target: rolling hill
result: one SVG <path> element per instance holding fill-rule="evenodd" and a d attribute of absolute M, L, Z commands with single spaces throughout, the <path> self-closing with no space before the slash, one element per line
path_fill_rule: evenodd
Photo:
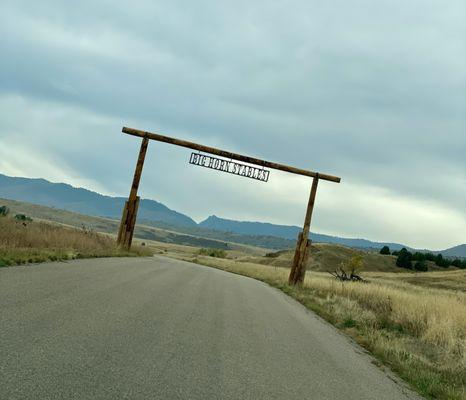
<path fill-rule="evenodd" d="M 455 246 L 451 248 L 445 250 L 441 252 L 442 254 L 443 255 L 449 257 L 461 257 L 466 258 L 466 244 L 462 244 L 462 245 Z"/>
<path fill-rule="evenodd" d="M 229 256 L 238 261 L 287 268 L 291 263 L 294 251 L 292 247 L 296 244 L 290 240 L 266 237 L 235 234 L 208 230 L 204 228 L 184 229 L 185 233 L 174 231 L 175 227 L 159 223 L 157 227 L 148 225 L 141 221 L 136 225 L 135 236 L 140 241 L 151 241 L 155 247 L 183 253 L 189 253 L 189 257 L 196 255 L 199 247 L 229 250 Z M 396 272 L 407 272 L 395 265 L 396 256 L 384 256 L 376 252 L 352 248 L 342 245 L 326 243 L 314 243 L 311 249 L 311 256 L 308 263 L 307 268 L 316 271 L 332 271 L 355 255 L 362 255 L 365 271 Z M 19 214 L 26 214 L 34 219 L 49 221 L 56 224 L 76 227 L 115 235 L 119 221 L 109 218 L 84 215 L 69 211 L 19 201 L 0 199 L 0 204 L 8 207 L 12 215 Z M 287 244 L 289 245 L 281 247 L 285 250 L 274 251 L 279 247 L 254 246 L 254 243 Z M 429 270 L 445 270 L 432 263 L 428 262 Z"/>
<path fill-rule="evenodd" d="M 165 205 L 154 200 L 142 199 L 140 205 L 138 215 L 138 222 L 148 226 L 153 226 L 188 235 L 238 243 L 249 244 L 266 248 L 277 249 L 289 248 L 293 246 L 301 227 L 274 224 L 261 222 L 238 221 L 221 218 L 213 215 L 198 224 L 190 217 L 169 208 Z M 85 215 L 108 218 L 119 220 L 126 198 L 107 196 L 82 188 L 78 188 L 62 183 L 53 183 L 43 179 L 36 179 L 13 177 L 0 174 L 0 198 L 15 200 L 71 211 Z M 360 238 L 346 238 L 321 234 L 312 232 L 311 236 L 312 242 L 325 243 L 331 243 L 349 247 L 376 250 L 385 245 L 389 246 L 393 251 L 409 246 L 397 243 L 390 243 L 376 242 Z M 444 255 L 451 257 L 466 257 L 466 243 L 440 252 Z"/>
<path fill-rule="evenodd" d="M 221 232 L 212 231 L 213 235 L 209 237 L 180 233 L 169 230 L 138 223 L 135 232 L 135 237 L 139 241 L 152 241 L 150 245 L 158 249 L 168 249 L 170 253 L 188 254 L 189 259 L 197 255 L 200 247 L 221 249 L 229 251 L 229 256 L 238 261 L 266 265 L 274 267 L 289 268 L 293 255 L 293 249 L 274 251 L 256 247 L 250 245 L 251 236 L 236 234 L 228 237 L 233 241 L 222 241 Z M 69 211 L 19 201 L 3 199 L 0 198 L 0 204 L 6 205 L 10 210 L 11 214 L 25 214 L 36 220 L 49 221 L 55 225 L 63 225 L 84 228 L 84 232 L 90 230 L 111 234 L 115 234 L 118 228 L 118 221 L 114 219 L 84 215 Z M 332 271 L 353 256 L 358 254 L 363 256 L 366 271 L 402 272 L 403 270 L 395 266 L 395 256 L 384 256 L 377 253 L 354 249 L 339 245 L 322 243 L 316 243 L 311 248 L 311 256 L 308 263 L 307 268 L 316 271 Z M 197 233 L 205 231 L 200 229 Z"/>
<path fill-rule="evenodd" d="M 118 230 L 119 220 L 103 217 L 91 216 L 65 210 L 19 201 L 0 198 L 0 205 L 6 205 L 12 215 L 19 214 L 24 214 L 32 218 L 51 222 L 57 224 L 69 226 L 115 235 Z M 164 243 L 171 243 L 189 246 L 225 249 L 233 249 L 239 246 L 234 245 L 230 245 L 223 241 L 216 239 L 212 239 L 175 232 L 159 228 L 138 223 L 135 230 L 135 238 L 146 240 L 151 240 Z"/>

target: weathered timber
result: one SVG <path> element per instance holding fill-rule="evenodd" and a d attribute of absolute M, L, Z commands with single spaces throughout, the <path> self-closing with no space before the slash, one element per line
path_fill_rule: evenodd
<path fill-rule="evenodd" d="M 307 260 L 310 250 L 310 240 L 308 239 L 309 235 L 312 216 L 317 190 L 318 182 L 320 178 L 320 174 L 318 174 L 313 180 L 304 223 L 303 230 L 298 236 L 294 258 L 289 277 L 289 284 L 294 285 L 303 283 L 305 275 Z"/>
<path fill-rule="evenodd" d="M 294 256 L 290 273 L 289 278 L 289 284 L 295 285 L 303 282 L 305 273 L 305 265 L 307 261 L 311 243 L 311 240 L 303 241 L 303 232 L 300 232 L 298 235 L 297 245 Z M 304 264 L 304 269 L 299 267 Z"/>
<path fill-rule="evenodd" d="M 148 145 L 149 141 L 146 137 L 142 141 L 139 155 L 136 167 L 132 185 L 130 193 L 129 200 L 134 200 L 136 199 L 139 186 L 144 163 Z"/>
<path fill-rule="evenodd" d="M 117 238 L 117 242 L 120 246 L 123 243 L 124 239 L 124 233 L 126 230 L 126 225 L 128 209 L 128 201 L 125 201 L 125 206 L 124 204 L 123 212 L 120 225 L 119 228 L 119 230 Z"/>
<path fill-rule="evenodd" d="M 117 242 L 119 246 L 129 250 L 131 246 L 139 203 L 139 197 L 137 196 L 138 190 L 143 168 L 149 140 L 148 138 L 143 138 L 141 145 L 133 179 L 133 181 L 128 200 L 125 204 L 119 231 Z"/>
<path fill-rule="evenodd" d="M 252 164 L 300 175 L 312 177 L 318 177 L 321 179 L 339 183 L 342 178 L 334 176 L 301 169 L 286 165 L 272 162 L 235 153 L 226 151 L 212 147 L 207 146 L 154 133 L 126 127 L 122 127 L 122 132 L 135 136 L 146 138 L 179 146 L 217 155 L 225 158 L 232 159 Z"/>
<path fill-rule="evenodd" d="M 212 147 L 170 137 L 154 133 L 131 128 L 123 127 L 121 132 L 143 138 L 134 176 L 133 182 L 128 200 L 125 205 L 118 234 L 118 244 L 123 247 L 129 249 L 131 246 L 136 220 L 139 203 L 139 198 L 137 194 L 138 189 L 148 143 L 148 139 L 158 141 L 216 155 L 227 159 L 236 160 L 247 163 L 300 175 L 312 177 L 313 181 L 304 223 L 303 230 L 298 237 L 295 253 L 289 276 L 289 284 L 295 285 L 303 283 L 305 275 L 308 256 L 310 252 L 310 248 L 311 242 L 309 238 L 310 227 L 317 189 L 319 179 L 340 183 L 341 178 L 334 176 L 297 168 L 291 166 L 285 165 L 226 151 Z"/>
<path fill-rule="evenodd" d="M 123 244 L 124 248 L 129 250 L 131 248 L 134 232 L 137 217 L 137 213 L 139 206 L 140 198 L 141 197 L 137 196 L 134 202 L 132 202 L 129 208 L 128 213 L 128 225 L 126 225 L 126 231 L 125 238 Z"/>

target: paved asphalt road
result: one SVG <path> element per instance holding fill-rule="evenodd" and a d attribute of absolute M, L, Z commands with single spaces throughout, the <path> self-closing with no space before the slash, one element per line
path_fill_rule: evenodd
<path fill-rule="evenodd" d="M 164 399 L 255 399 L 397 400 L 417 397 L 394 381 L 371 362 L 371 358 L 333 328 L 280 292 L 254 280 L 209 268 L 159 257 L 151 259 L 106 259 L 44 264 L 35 266 L 0 268 L 0 399 Z"/>

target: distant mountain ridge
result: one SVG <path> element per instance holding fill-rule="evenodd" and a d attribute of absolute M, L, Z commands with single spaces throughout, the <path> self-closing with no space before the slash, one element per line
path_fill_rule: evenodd
<path fill-rule="evenodd" d="M 0 197 L 68 210 L 88 215 L 115 218 L 119 220 L 126 198 L 107 196 L 82 188 L 78 188 L 62 183 L 53 183 L 43 179 L 12 177 L 0 174 Z M 253 236 L 275 237 L 295 241 L 301 228 L 296 226 L 281 225 L 259 222 L 237 221 L 211 216 L 198 224 L 190 217 L 169 208 L 163 204 L 154 200 L 142 199 L 139 206 L 138 219 L 192 229 L 202 235 L 201 229 L 209 230 L 210 236 L 213 231 L 229 232 L 237 234 Z M 316 242 L 339 244 L 357 248 L 378 249 L 385 245 L 389 246 L 394 251 L 408 246 L 397 243 L 386 243 L 357 238 L 345 238 L 315 233 L 311 233 L 311 239 Z M 466 257 L 466 244 L 462 244 L 440 252 L 445 256 L 454 257 Z"/>
<path fill-rule="evenodd" d="M 295 241 L 302 228 L 296 226 L 280 225 L 268 223 L 231 220 L 218 217 L 214 215 L 207 218 L 207 219 L 199 223 L 199 226 L 210 229 L 215 230 L 231 232 L 249 235 L 269 235 L 281 237 Z M 349 247 L 364 248 L 380 248 L 386 245 L 393 250 L 399 250 L 404 247 L 409 248 L 408 246 L 402 244 L 396 243 L 375 242 L 364 239 L 354 238 L 345 238 L 315 233 L 311 233 L 311 240 L 315 242 L 341 244 Z"/>
<path fill-rule="evenodd" d="M 461 257 L 466 258 L 466 244 L 461 244 L 445 250 L 441 252 L 444 256 L 453 257 Z"/>
<path fill-rule="evenodd" d="M 54 207 L 89 215 L 116 218 L 120 218 L 126 198 L 106 196 L 83 188 L 77 188 L 67 184 L 61 183 L 52 183 L 43 179 L 37 179 L 10 177 L 0 174 L 0 197 L 42 205 Z M 197 226 L 196 222 L 189 217 L 183 214 L 170 209 L 158 201 L 142 199 L 139 206 L 138 218 L 156 221 L 161 221 L 175 225 Z"/>

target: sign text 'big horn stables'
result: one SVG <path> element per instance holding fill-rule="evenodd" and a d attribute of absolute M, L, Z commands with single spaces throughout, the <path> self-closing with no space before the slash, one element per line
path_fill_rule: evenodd
<path fill-rule="evenodd" d="M 232 174 L 246 177 L 265 182 L 269 180 L 270 171 L 252 166 L 210 156 L 193 152 L 188 163 L 195 165 L 204 167 Z"/>

